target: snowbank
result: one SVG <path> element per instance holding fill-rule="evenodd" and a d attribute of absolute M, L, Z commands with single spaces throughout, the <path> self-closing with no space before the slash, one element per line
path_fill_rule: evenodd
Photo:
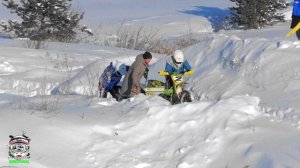
<path fill-rule="evenodd" d="M 190 89 L 197 93 L 199 100 L 217 100 L 223 97 L 238 95 L 243 95 L 247 94 L 260 97 L 262 105 L 283 108 L 291 107 L 300 112 L 299 99 L 300 101 L 299 76 L 299 72 L 300 56 L 299 58 L 300 43 L 296 41 L 275 41 L 264 39 L 241 39 L 235 36 L 228 36 L 223 34 L 219 34 L 212 37 L 211 39 L 189 47 L 184 51 L 188 60 L 189 60 L 197 73 L 189 79 Z"/>
<path fill-rule="evenodd" d="M 299 137 L 300 119 L 299 90 L 300 60 L 299 56 L 300 42 L 282 38 L 289 28 L 289 23 L 283 23 L 263 30 L 231 31 L 215 34 L 206 34 L 202 42 L 184 49 L 184 53 L 196 72 L 194 76 L 188 78 L 189 87 L 197 101 L 190 103 L 172 105 L 161 97 L 140 95 L 118 103 L 112 99 L 87 98 L 79 95 L 92 94 L 97 91 L 98 77 L 111 60 L 131 64 L 140 51 L 76 44 L 50 43 L 47 50 L 22 49 L 22 42 L 14 40 L 0 39 L 0 152 L 0 167 L 14 167 L 7 164 L 9 135 L 18 135 L 24 131 L 32 139 L 30 148 L 31 156 L 29 165 L 23 167 L 46 168 L 95 168 L 103 167 L 118 168 L 210 168 L 227 167 L 250 168 L 300 167 Z M 98 24 L 98 16 L 105 16 L 103 29 L 122 23 L 133 26 L 143 24 L 150 28 L 157 26 L 169 37 L 183 35 L 187 33 L 211 32 L 220 17 L 224 15 L 230 2 L 204 0 L 198 6 L 199 0 L 182 1 L 178 0 L 151 1 L 131 0 L 116 1 L 92 0 L 87 3 L 83 1 L 74 2 L 83 5 L 83 9 L 86 13 L 88 23 Z M 149 79 L 165 80 L 156 73 L 163 69 L 167 58 L 156 55 L 150 68 Z M 41 94 L 59 94 L 65 95 L 34 96 Z M 43 106 L 54 110 L 42 110 Z M 291 14 L 287 10 L 286 17 Z M 0 10 L 0 16 L 4 11 Z M 257 38 L 259 36 L 267 39 Z"/>
<path fill-rule="evenodd" d="M 111 60 L 118 60 L 126 63 L 134 60 L 134 56 L 141 53 L 137 51 L 107 47 L 102 47 L 90 45 L 78 44 L 49 43 L 47 49 L 43 50 L 38 50 L 23 48 L 22 45 L 23 41 L 18 40 L 2 39 L 0 42 L 1 47 L 0 62 L 0 92 L 12 93 L 20 95 L 34 96 L 40 94 L 53 94 L 57 93 L 58 85 L 65 81 L 64 90 L 73 93 L 72 90 L 68 90 L 69 84 L 74 83 L 71 87 L 81 93 L 88 91 L 83 86 L 90 86 L 97 85 L 99 76 L 98 73 L 106 67 Z M 71 82 L 71 78 L 74 80 Z"/>
<path fill-rule="evenodd" d="M 188 88 L 194 92 L 194 97 L 199 100 L 219 100 L 225 97 L 229 97 L 237 95 L 248 95 L 260 97 L 262 106 L 267 107 L 271 107 L 284 110 L 290 108 L 300 112 L 300 107 L 299 103 L 300 97 L 299 89 L 300 69 L 299 70 L 300 59 L 298 55 L 300 48 L 300 43 L 296 41 L 281 41 L 262 39 L 257 38 L 253 39 L 242 39 L 236 36 L 229 36 L 222 34 L 211 35 L 207 40 L 184 49 L 184 53 L 191 64 L 196 73 L 191 77 L 187 78 L 189 84 Z M 58 86 L 52 93 L 63 93 L 67 90 L 74 94 L 85 94 L 90 90 L 96 91 L 99 76 L 110 61 L 115 60 L 126 63 L 129 65 L 134 61 L 135 55 L 131 54 L 118 57 L 100 59 L 90 64 L 85 67 L 71 78 Z M 165 63 L 167 57 L 157 57 L 158 61 L 154 59 L 150 67 L 149 78 L 164 81 L 164 78 L 159 76 L 157 72 L 164 69 Z M 91 73 L 95 73 L 93 77 L 91 82 Z"/>
<path fill-rule="evenodd" d="M 85 54 L 84 48 L 70 49 L 74 52 L 50 50 L 48 57 L 46 51 L 39 51 L 8 47 L 3 47 L 1 57 L 1 89 L 0 103 L 1 107 L 0 130 L 4 135 L 19 134 L 21 128 L 33 139 L 31 167 L 122 167 L 126 168 L 169 167 L 183 168 L 214 167 L 243 167 L 266 168 L 279 167 L 283 165 L 287 167 L 299 167 L 299 124 L 300 119 L 299 110 L 298 57 L 300 43 L 291 41 L 275 41 L 263 39 L 241 39 L 235 36 L 229 36 L 222 34 L 217 34 L 212 36 L 207 40 L 185 49 L 184 53 L 196 72 L 194 76 L 187 78 L 189 83 L 189 89 L 195 93 L 196 100 L 201 100 L 195 102 L 171 106 L 169 102 L 159 97 L 139 95 L 119 103 L 111 99 L 87 99 L 82 96 L 54 96 L 61 107 L 50 113 L 46 113 L 32 108 L 30 103 L 42 102 L 43 98 L 37 97 L 27 98 L 9 94 L 13 93 L 25 95 L 44 87 L 57 94 L 67 90 L 69 94 L 81 94 L 85 92 L 84 88 L 95 91 L 91 86 L 97 86 L 98 76 L 91 82 L 89 76 L 90 72 L 96 73 L 101 72 L 110 61 L 114 60 L 130 64 L 139 52 L 127 50 L 117 50 L 110 48 L 89 48 Z M 163 79 L 156 74 L 164 68 L 166 57 L 156 56 L 150 68 L 149 79 Z M 7 139 L 0 139 L 0 163 L 6 163 L 6 151 Z M 50 84 L 55 81 L 63 81 L 53 90 Z M 66 57 L 55 58 L 56 53 L 67 53 Z M 69 59 L 73 64 L 65 64 L 65 58 Z M 65 81 L 60 79 L 66 75 L 71 75 Z M 47 81 L 43 80 L 45 76 L 45 66 L 47 70 Z M 10 127 L 11 123 L 19 123 Z M 67 67 L 72 69 L 63 69 Z"/>
<path fill-rule="evenodd" d="M 129 66 L 134 62 L 137 55 L 142 53 L 144 52 L 137 52 L 132 51 L 131 53 L 127 53 L 119 56 L 109 57 L 102 58 L 95 61 L 94 61 L 86 66 L 81 70 L 77 73 L 57 86 L 57 87 L 52 90 L 52 94 L 70 94 L 87 95 L 91 96 L 92 95 L 97 95 L 98 91 L 98 86 L 99 78 L 100 76 L 108 65 L 112 62 L 120 63 L 124 63 Z M 153 58 L 151 62 L 151 63 L 155 63 L 159 58 L 162 58 L 162 56 L 158 54 L 153 54 Z"/>
<path fill-rule="evenodd" d="M 277 120 L 276 115 L 270 115 L 259 107 L 259 98 L 247 96 L 237 96 L 216 101 L 203 101 L 170 106 L 169 102 L 159 97 L 139 95 L 133 98 L 118 103 L 109 99 L 92 99 L 88 100 L 81 97 L 72 96 L 66 97 L 60 101 L 64 106 L 56 115 L 37 112 L 28 112 L 24 111 L 19 115 L 20 111 L 11 109 L 9 103 L 2 104 L 1 115 L 6 117 L 0 117 L 0 130 L 3 135 L 18 134 L 21 127 L 32 140 L 30 166 L 35 167 L 102 167 L 145 168 L 149 167 L 158 168 L 164 167 L 185 168 L 214 167 L 246 167 L 263 168 L 280 167 L 284 165 L 288 167 L 296 167 L 300 166 L 299 157 L 299 135 L 299 130 L 290 124 L 288 120 L 281 121 Z M 3 166 L 7 165 L 7 152 L 0 152 L 0 160 Z M 0 151 L 6 151 L 7 138 L 0 138 Z M 6 127 L 11 121 L 6 119 L 13 117 L 18 126 Z"/>

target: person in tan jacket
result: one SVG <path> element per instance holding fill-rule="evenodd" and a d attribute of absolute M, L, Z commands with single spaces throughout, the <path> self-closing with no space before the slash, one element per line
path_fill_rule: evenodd
<path fill-rule="evenodd" d="M 144 74 L 148 65 L 150 64 L 152 57 L 151 53 L 147 51 L 143 54 L 141 54 L 137 56 L 134 62 L 130 67 L 130 68 L 126 74 L 123 81 L 122 86 L 121 92 L 122 98 L 127 98 L 132 97 L 142 92 L 141 91 L 140 81 Z"/>

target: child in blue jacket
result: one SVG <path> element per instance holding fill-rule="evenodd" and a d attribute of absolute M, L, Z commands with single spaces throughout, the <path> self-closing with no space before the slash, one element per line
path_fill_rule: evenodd
<path fill-rule="evenodd" d="M 173 55 L 166 61 L 165 72 L 166 70 L 169 74 L 178 73 L 183 73 L 191 70 L 191 67 L 187 60 L 186 60 L 182 51 L 180 50 L 176 50 Z M 166 76 L 166 82 L 165 87 L 168 88 L 168 89 L 172 87 L 172 82 L 170 76 Z"/>
<path fill-rule="evenodd" d="M 106 68 L 99 78 L 99 87 L 100 97 L 105 98 L 107 98 L 107 93 L 109 92 L 112 96 L 114 98 L 118 101 L 122 100 L 121 99 L 120 90 L 121 86 L 118 86 L 118 84 L 122 78 L 123 75 L 125 75 L 129 68 L 129 66 L 127 66 L 124 64 L 116 64 L 114 67 L 113 62 L 111 62 Z"/>

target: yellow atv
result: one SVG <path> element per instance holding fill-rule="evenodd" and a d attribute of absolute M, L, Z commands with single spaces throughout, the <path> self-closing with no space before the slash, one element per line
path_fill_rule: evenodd
<path fill-rule="evenodd" d="M 186 90 L 184 89 L 184 85 L 188 83 L 185 82 L 184 76 L 187 75 L 193 75 L 194 71 L 188 71 L 182 74 L 178 73 L 174 73 L 170 75 L 168 72 L 164 71 L 160 71 L 159 74 L 161 76 L 170 76 L 172 84 L 172 87 L 168 88 L 161 82 L 157 81 L 149 81 L 147 87 L 145 88 L 146 94 L 147 95 L 158 95 L 166 99 L 172 103 L 172 104 L 176 104 L 186 102 L 191 102 L 192 100 L 190 93 Z"/>

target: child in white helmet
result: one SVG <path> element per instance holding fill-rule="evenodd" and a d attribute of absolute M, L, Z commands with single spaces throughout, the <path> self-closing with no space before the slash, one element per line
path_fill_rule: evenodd
<path fill-rule="evenodd" d="M 177 73 L 183 73 L 191 70 L 191 67 L 187 60 L 186 60 L 182 51 L 180 50 L 175 50 L 173 56 L 167 59 L 166 63 L 165 70 L 166 71 L 170 74 Z M 171 76 L 166 76 L 166 88 L 170 88 L 172 87 L 172 83 L 170 77 Z"/>

